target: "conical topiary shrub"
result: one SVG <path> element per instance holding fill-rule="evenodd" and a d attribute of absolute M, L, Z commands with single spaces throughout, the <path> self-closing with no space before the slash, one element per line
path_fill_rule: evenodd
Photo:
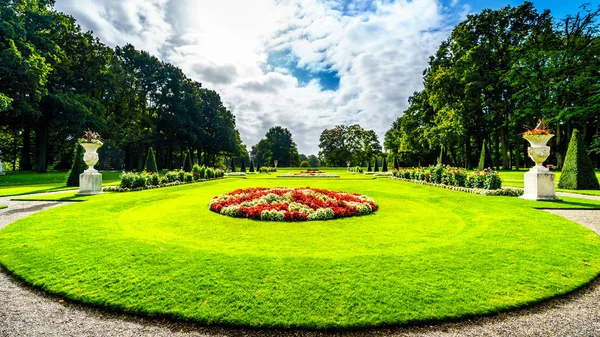
<path fill-rule="evenodd" d="M 75 147 L 72 168 L 68 171 L 67 175 L 66 184 L 67 186 L 78 187 L 79 185 L 79 176 L 83 173 L 87 166 L 83 160 L 84 151 L 83 147 L 76 143 Z"/>
<path fill-rule="evenodd" d="M 372 168 L 371 166 L 370 159 L 367 160 L 368 163 L 367 172 L 372 172 Z"/>
<path fill-rule="evenodd" d="M 255 172 L 253 164 L 253 160 L 251 158 L 250 163 L 249 172 Z"/>
<path fill-rule="evenodd" d="M 482 147 L 479 160 L 478 166 L 478 170 L 483 171 L 485 167 L 485 140 L 482 144 Z"/>
<path fill-rule="evenodd" d="M 576 128 L 574 129 L 572 135 L 568 148 L 564 164 L 561 173 L 558 188 L 577 190 L 596 190 L 600 189 L 599 182 L 595 175 L 592 163 L 587 153 L 583 139 Z"/>
<path fill-rule="evenodd" d="M 386 172 L 388 171 L 387 160 L 386 162 L 386 158 L 384 155 L 383 159 L 382 168 L 382 172 Z"/>
<path fill-rule="evenodd" d="M 231 172 L 236 172 L 236 170 L 234 160 L 235 159 L 231 158 L 231 162 L 230 167 Z"/>
<path fill-rule="evenodd" d="M 144 169 L 148 172 L 157 173 L 158 171 L 156 163 L 155 155 L 152 147 L 149 147 L 148 151 L 145 165 Z"/>
<path fill-rule="evenodd" d="M 192 170 L 191 153 L 190 155 L 189 150 L 187 153 L 186 151 L 185 157 L 183 169 L 186 172 L 191 172 Z"/>
<path fill-rule="evenodd" d="M 240 172 L 246 172 L 246 169 L 245 160 L 246 159 L 242 158 L 242 162 Z"/>
<path fill-rule="evenodd" d="M 375 157 L 374 172 L 379 172 L 378 163 L 377 157 L 376 159 Z"/>

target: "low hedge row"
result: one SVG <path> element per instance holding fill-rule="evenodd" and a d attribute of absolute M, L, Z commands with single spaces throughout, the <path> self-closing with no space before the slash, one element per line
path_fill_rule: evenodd
<path fill-rule="evenodd" d="M 124 172 L 121 176 L 121 182 L 119 186 L 111 186 L 103 189 L 105 191 L 116 191 L 120 192 L 135 191 L 154 188 L 173 186 L 185 183 L 190 183 L 210 180 L 224 177 L 224 172 L 219 169 L 206 168 L 205 166 L 194 165 L 191 172 L 186 172 L 182 170 L 176 171 L 168 171 L 162 178 L 158 173 L 146 172 L 137 173 L 133 172 Z"/>
<path fill-rule="evenodd" d="M 476 188 L 464 187 L 449 185 L 441 184 L 437 184 L 421 180 L 408 179 L 395 177 L 391 177 L 391 179 L 406 181 L 415 183 L 448 189 L 458 191 L 489 196 L 520 196 L 524 194 L 524 190 L 520 188 L 508 187 L 491 190 L 489 189 Z"/>
<path fill-rule="evenodd" d="M 394 177 L 410 180 L 424 181 L 428 183 L 470 188 L 492 190 L 500 189 L 502 186 L 502 181 L 500 176 L 497 172 L 490 168 L 468 174 L 464 169 L 448 166 L 444 166 L 439 164 L 434 166 L 429 166 L 429 168 L 407 168 L 394 172 Z"/>

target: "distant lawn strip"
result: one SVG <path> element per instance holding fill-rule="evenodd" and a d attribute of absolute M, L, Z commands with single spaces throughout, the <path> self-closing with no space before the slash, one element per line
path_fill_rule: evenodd
<path fill-rule="evenodd" d="M 56 201 L 77 202 L 84 201 L 95 196 L 78 196 L 76 192 L 69 192 L 65 193 L 61 193 L 41 195 L 34 196 L 24 197 L 11 198 L 11 200 L 16 201 Z"/>
<path fill-rule="evenodd" d="M 79 187 L 71 187 L 67 186 L 63 183 L 57 183 L 53 184 L 36 184 L 20 186 L 0 187 L 0 197 L 10 196 L 14 196 L 32 194 L 40 193 L 55 192 L 69 190 L 77 190 Z M 118 185 L 120 182 L 120 180 L 103 180 L 103 186 L 109 186 Z"/>
<path fill-rule="evenodd" d="M 65 171 L 41 173 L 33 172 L 9 172 L 4 175 L 0 176 L 0 191 L 5 187 L 13 187 L 25 185 L 29 185 L 42 184 L 46 185 L 55 184 L 64 186 L 67 172 Z M 111 181 L 120 180 L 121 171 L 99 171 L 102 173 L 104 181 Z"/>
<path fill-rule="evenodd" d="M 284 223 L 224 217 L 209 210 L 208 203 L 213 197 L 239 188 L 284 186 L 305 188 L 307 181 L 250 179 L 224 180 L 130 193 L 108 193 L 92 197 L 84 203 L 74 203 L 42 212 L 20 220 L 0 230 L 0 261 L 7 269 L 32 285 L 72 300 L 133 313 L 184 319 L 206 324 L 280 328 L 339 329 L 440 321 L 493 313 L 538 302 L 576 289 L 596 278 L 600 272 L 600 237 L 587 228 L 553 214 L 532 209 L 555 204 L 524 200 L 513 197 L 487 197 L 387 179 L 368 180 L 310 180 L 310 187 L 358 193 L 372 197 L 380 208 L 377 212 L 365 216 L 323 221 Z M 557 207 L 591 207 L 600 203 L 565 198 Z"/>
<path fill-rule="evenodd" d="M 8 206 L 2 205 L 0 205 L 0 209 L 4 209 L 9 207 Z"/>

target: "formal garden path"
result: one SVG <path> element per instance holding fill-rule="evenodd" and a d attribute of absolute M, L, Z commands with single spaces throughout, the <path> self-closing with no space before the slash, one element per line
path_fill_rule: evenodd
<path fill-rule="evenodd" d="M 372 329 L 349 332 L 319 332 L 288 330 L 264 330 L 198 326 L 190 323 L 155 320 L 111 312 L 66 301 L 27 286 L 23 281 L 17 279 L 0 267 L 0 336 L 215 336 L 483 336 L 591 336 L 600 335 L 600 277 L 573 293 L 529 307 L 499 314 L 495 316 L 470 319 L 457 322 L 426 326 Z M 0 203 L 10 207 L 0 210 L 0 229 L 17 220 L 37 212 L 59 206 L 66 202 L 11 201 L 9 197 L 2 197 Z M 600 210 L 548 210 L 553 213 L 575 221 L 589 228 L 600 236 Z M 579 195 L 570 193 L 557 193 L 558 195 L 600 200 L 598 196 Z"/>

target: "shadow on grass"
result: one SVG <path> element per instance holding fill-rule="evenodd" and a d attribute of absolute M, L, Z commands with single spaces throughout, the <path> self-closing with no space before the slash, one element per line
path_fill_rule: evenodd
<path fill-rule="evenodd" d="M 37 197 L 17 198 L 11 198 L 11 201 L 23 201 L 50 202 L 82 202 L 88 200 L 81 196 L 73 195 L 68 195 L 70 196 L 66 196 L 58 198 L 51 199 L 49 198 L 44 199 L 43 197 L 35 198 Z"/>
<path fill-rule="evenodd" d="M 0 191 L 0 197 L 4 197 L 15 196 L 32 194 L 39 193 L 45 193 L 61 191 L 72 189 L 76 189 L 76 187 L 61 186 L 57 186 L 57 187 L 48 188 L 44 189 L 36 189 L 24 192 L 14 193 L 3 194 L 1 188 Z"/>
<path fill-rule="evenodd" d="M 554 202 L 550 202 L 544 201 L 543 204 L 534 206 L 534 209 L 544 210 L 545 209 L 551 209 L 574 210 L 595 210 L 600 209 L 600 205 L 596 203 L 591 203 L 580 201 L 566 201 L 562 201 Z"/>

